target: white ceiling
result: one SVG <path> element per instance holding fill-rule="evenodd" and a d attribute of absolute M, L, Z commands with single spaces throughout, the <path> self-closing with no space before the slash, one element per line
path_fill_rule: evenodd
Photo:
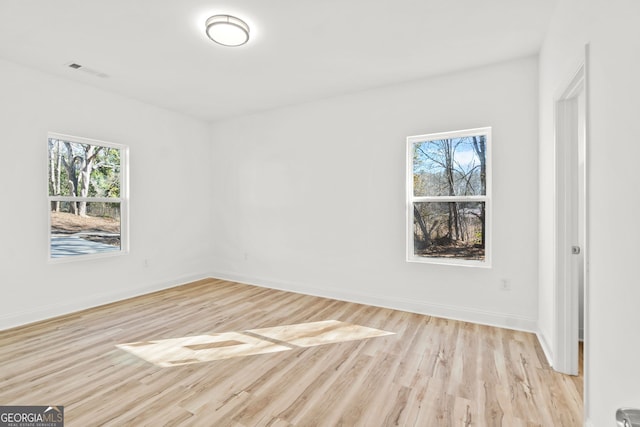
<path fill-rule="evenodd" d="M 206 120 L 215 120 L 459 70 L 537 53 L 557 0 L 165 0 L 1 0 L 0 5 L 0 58 L 18 63 Z M 227 49 L 208 40 L 204 32 L 204 22 L 211 14 L 233 14 L 247 21 L 251 27 L 251 39 L 248 45 Z M 66 67 L 72 61 L 109 76 L 105 78 Z"/>

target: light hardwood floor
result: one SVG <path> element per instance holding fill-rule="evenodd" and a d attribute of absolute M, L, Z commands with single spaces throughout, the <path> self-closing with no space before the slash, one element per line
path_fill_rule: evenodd
<path fill-rule="evenodd" d="M 533 334 L 268 289 L 214 279 L 209 279 L 38 323 L 0 332 L 0 405 L 65 405 L 65 426 L 355 426 L 544 426 L 582 426 L 582 377 L 565 376 L 551 371 Z M 285 350 L 202 362 L 198 360 L 165 368 L 146 361 L 117 345 L 130 344 L 143 346 L 163 340 L 236 332 L 232 341 L 220 334 L 217 344 L 190 344 L 190 350 L 207 352 L 216 348 L 243 344 L 244 336 L 251 336 Z M 303 347 L 288 341 L 262 335 L 257 329 L 333 320 L 394 333 L 375 337 Z M 176 353 L 170 357 L 186 357 Z"/>

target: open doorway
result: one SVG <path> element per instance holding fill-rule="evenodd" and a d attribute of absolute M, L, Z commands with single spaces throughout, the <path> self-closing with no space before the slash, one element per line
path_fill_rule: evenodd
<path fill-rule="evenodd" d="M 554 361 L 554 369 L 565 374 L 576 375 L 580 372 L 580 342 L 586 339 L 588 335 L 584 320 L 587 304 L 587 230 L 586 224 L 587 218 L 587 113 L 586 68 L 584 62 L 557 99 L 555 106 L 556 199 L 555 294 L 556 307 L 555 316 L 557 354 Z"/>

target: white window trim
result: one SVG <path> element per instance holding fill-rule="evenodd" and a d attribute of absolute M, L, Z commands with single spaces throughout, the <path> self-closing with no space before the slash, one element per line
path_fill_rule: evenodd
<path fill-rule="evenodd" d="M 418 263 L 491 268 L 492 244 L 492 205 L 491 201 L 492 181 L 492 164 L 491 160 L 492 142 L 491 127 L 485 127 L 456 131 L 409 136 L 406 141 L 406 180 L 405 184 L 406 192 L 406 262 Z M 413 196 L 413 148 L 415 143 L 433 140 L 467 137 L 482 134 L 487 136 L 486 149 L 486 196 L 440 196 L 436 197 L 428 196 Z M 485 202 L 485 260 L 468 260 L 462 259 L 416 256 L 414 252 L 414 220 L 413 203 L 418 202 L 471 202 L 478 201 Z"/>
<path fill-rule="evenodd" d="M 54 264 L 92 260 L 120 256 L 129 252 L 129 148 L 125 145 L 99 140 L 52 132 L 48 132 L 47 139 L 56 139 L 83 144 L 87 144 L 119 149 L 120 151 L 120 163 L 121 168 L 120 179 L 120 198 L 86 197 L 49 196 L 49 177 L 47 176 L 45 183 L 45 193 L 47 196 L 47 209 L 46 213 L 47 223 L 47 262 Z M 111 252 L 70 256 L 55 258 L 51 258 L 51 203 L 56 200 L 63 201 L 84 201 L 93 202 L 120 203 L 120 250 Z M 46 164 L 48 169 L 49 160 L 47 151 L 47 160 Z"/>

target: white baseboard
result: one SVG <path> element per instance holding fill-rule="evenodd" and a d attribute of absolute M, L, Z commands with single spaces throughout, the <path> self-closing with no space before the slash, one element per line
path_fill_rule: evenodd
<path fill-rule="evenodd" d="M 210 276 L 216 278 L 263 287 L 328 298 L 410 312 L 498 327 L 529 332 L 536 332 L 538 320 L 521 316 L 494 312 L 472 308 L 431 303 L 424 301 L 418 301 L 411 299 L 356 292 L 328 287 L 322 287 L 312 286 L 300 283 L 294 283 L 267 279 L 226 272 L 211 272 Z"/>
<path fill-rule="evenodd" d="M 124 291 L 112 292 L 108 292 L 67 301 L 63 304 L 55 304 L 44 306 L 33 307 L 19 312 L 0 315 L 0 331 L 59 316 L 106 304 L 177 286 L 198 280 L 209 277 L 206 274 L 185 276 L 166 281 L 146 285 Z"/>
<path fill-rule="evenodd" d="M 590 421 L 591 420 L 587 418 L 585 421 L 585 427 L 595 427 L 595 425 Z"/>
<path fill-rule="evenodd" d="M 553 367 L 553 353 L 550 346 L 549 345 L 545 335 L 539 330 L 536 333 L 539 342 L 546 358 L 550 366 Z"/>
<path fill-rule="evenodd" d="M 291 283 L 248 276 L 232 273 L 214 272 L 209 274 L 191 275 L 130 289 L 125 292 L 109 292 L 78 299 L 61 304 L 35 307 L 15 313 L 0 315 L 0 330 L 3 330 L 102 305 L 177 286 L 194 281 L 211 277 L 275 289 L 334 299 L 451 319 L 529 332 L 537 331 L 536 320 L 520 316 L 494 312 L 472 308 L 439 304 L 398 297 L 393 297 L 349 291 L 329 287 L 325 288 L 298 283 Z"/>

